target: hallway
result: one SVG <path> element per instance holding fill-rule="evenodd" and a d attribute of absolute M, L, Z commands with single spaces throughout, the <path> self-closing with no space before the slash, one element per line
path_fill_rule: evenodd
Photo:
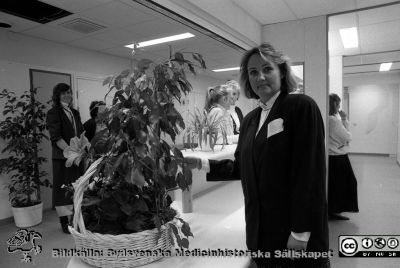
<path fill-rule="evenodd" d="M 399 267 L 400 260 L 396 258 L 338 258 L 338 236 L 363 234 L 376 235 L 388 234 L 393 235 L 400 235 L 400 168 L 395 159 L 382 156 L 358 155 L 351 155 L 350 157 L 358 182 L 359 205 L 360 213 L 345 215 L 350 217 L 350 221 L 330 221 L 330 245 L 334 256 L 331 261 L 332 268 L 392 268 Z M 243 198 L 240 182 L 230 182 L 196 198 L 194 204 L 195 213 L 182 215 L 189 223 L 196 238 L 190 240 L 190 248 L 213 249 L 245 249 Z M 40 241 L 44 251 L 36 256 L 31 257 L 35 265 L 20 263 L 21 253 L 8 254 L 6 240 L 11 237 L 17 229 L 13 223 L 0 225 L 0 239 L 1 243 L 0 258 L 0 267 L 68 267 L 90 267 L 80 263 L 76 258 L 72 261 L 68 258 L 53 258 L 51 252 L 55 248 L 64 248 L 69 249 L 74 247 L 72 236 L 64 235 L 61 231 L 54 211 L 49 211 L 44 214 L 44 222 L 32 229 L 41 233 L 43 237 Z M 229 258 L 203 257 L 169 257 L 143 267 L 200 267 L 246 267 L 249 259 L 242 257 Z"/>
<path fill-rule="evenodd" d="M 360 155 L 350 155 L 350 160 L 352 164 L 358 183 L 359 213 L 352 214 L 352 213 L 342 214 L 350 217 L 350 221 L 330 221 L 330 246 L 334 252 L 334 256 L 332 260 L 332 267 L 339 268 L 362 268 L 399 267 L 400 262 L 400 258 L 338 258 L 338 235 L 400 235 L 400 167 L 396 162 L 395 158 L 390 158 L 382 156 Z"/>

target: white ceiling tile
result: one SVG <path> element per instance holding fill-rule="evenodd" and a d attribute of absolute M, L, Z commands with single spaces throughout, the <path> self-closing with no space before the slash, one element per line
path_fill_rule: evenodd
<path fill-rule="evenodd" d="M 360 42 L 363 46 L 367 44 L 373 43 L 398 42 L 399 47 L 400 49 L 400 20 L 396 20 L 398 21 L 393 21 L 376 24 L 364 26 L 359 27 L 359 36 Z"/>
<path fill-rule="evenodd" d="M 132 53 L 131 49 L 124 47 L 113 47 L 115 48 L 105 49 L 100 51 L 100 52 L 108 54 L 125 58 L 132 58 Z"/>
<path fill-rule="evenodd" d="M 76 32 L 71 31 L 60 27 L 58 28 L 50 26 L 44 25 L 38 27 L 24 31 L 23 34 L 27 34 L 28 35 L 45 39 L 61 43 L 69 42 L 74 40 L 79 39 L 86 37 L 86 36 L 87 35 Z"/>
<path fill-rule="evenodd" d="M 139 42 L 140 40 L 144 38 L 144 37 L 137 34 L 133 34 L 123 29 L 111 29 L 98 34 L 93 34 L 92 37 L 98 39 L 108 41 L 111 43 L 117 44 L 123 46 L 131 44 L 135 42 Z"/>
<path fill-rule="evenodd" d="M 379 71 L 379 68 L 380 64 L 375 64 L 371 65 L 363 65 L 355 66 L 345 67 L 343 68 L 343 72 L 349 74 L 347 73 L 352 73 L 369 72 L 374 72 Z"/>
<path fill-rule="evenodd" d="M 297 19 L 293 12 L 287 6 L 284 1 L 280 0 L 245 0 L 247 1 L 239 0 L 233 0 L 234 2 L 263 25 L 268 24 L 285 21 L 293 20 Z"/>
<path fill-rule="evenodd" d="M 392 51 L 399 50 L 399 43 L 397 42 L 381 42 L 379 43 L 374 43 L 364 44 L 360 52 L 361 53 L 365 54 L 366 53 L 371 53 L 387 51 Z"/>
<path fill-rule="evenodd" d="M 400 70 L 400 62 L 394 62 L 391 68 L 393 70 L 398 69 L 396 70 Z"/>
<path fill-rule="evenodd" d="M 55 6 L 66 10 L 74 13 L 79 12 L 96 7 L 97 6 L 102 5 L 115 0 L 41 0 L 41 2 L 44 2 L 53 6 Z"/>
<path fill-rule="evenodd" d="M 305 1 L 291 0 L 284 0 L 288 5 L 292 11 L 293 11 L 297 18 L 305 18 L 323 15 L 336 13 L 356 9 L 356 4 L 355 0 L 309 0 Z"/>
<path fill-rule="evenodd" d="M 362 62 L 363 63 L 374 63 L 378 62 L 382 63 L 383 62 L 400 61 L 400 51 L 396 51 L 398 52 L 377 53 L 370 54 L 361 56 Z"/>
<path fill-rule="evenodd" d="M 134 0 L 115 0 L 122 3 L 123 3 L 132 7 L 136 10 L 140 12 L 143 12 L 149 15 L 149 16 L 153 16 L 157 17 L 159 13 L 154 11 L 143 5 L 139 3 Z"/>
<path fill-rule="evenodd" d="M 336 55 L 343 55 L 356 54 L 355 51 L 344 50 L 341 54 L 339 48 L 334 49 L 334 43 L 339 44 L 341 41 L 338 31 L 332 31 L 332 29 L 337 29 L 343 27 L 352 26 L 352 16 L 356 16 L 356 17 L 360 24 L 358 27 L 359 37 L 359 53 L 370 53 L 382 51 L 400 50 L 400 4 L 373 9 L 369 9 L 351 13 L 329 17 L 329 45 L 330 53 L 332 52 Z"/>
<path fill-rule="evenodd" d="M 137 51 L 133 57 L 133 58 L 138 60 L 143 59 L 149 59 L 156 63 L 164 62 L 164 61 L 168 59 L 167 53 L 165 56 L 160 56 L 160 55 L 149 52 L 146 52 L 138 50 Z"/>
<path fill-rule="evenodd" d="M 97 19 L 109 25 L 117 27 L 125 27 L 133 24 L 138 23 L 149 20 L 149 15 L 140 11 L 134 9 L 133 7 L 118 1 L 114 1 L 107 4 L 96 7 L 92 9 L 86 10 L 80 13 L 82 15 L 89 18 Z"/>
<path fill-rule="evenodd" d="M 362 62 L 362 56 L 360 55 L 357 55 L 353 56 L 344 56 L 343 59 L 342 64 L 343 62 L 343 66 L 350 65 L 354 65 L 363 63 Z"/>
<path fill-rule="evenodd" d="M 140 36 L 147 36 L 142 41 L 153 39 L 160 38 L 168 36 L 173 35 L 189 32 L 196 35 L 193 29 L 188 29 L 187 27 L 180 25 L 180 26 L 158 19 L 150 20 L 138 23 L 132 24 L 128 26 L 124 27 L 125 30 L 130 32 L 133 34 L 137 34 Z"/>
<path fill-rule="evenodd" d="M 368 10 L 364 10 L 359 12 L 357 12 L 359 20 L 359 25 L 362 26 L 389 21 L 395 20 L 399 20 L 400 18 L 400 5 L 398 4 L 396 5 L 392 5 Z"/>
<path fill-rule="evenodd" d="M 159 57 L 163 59 L 168 59 L 170 54 L 170 48 L 169 50 L 168 46 L 163 46 L 163 47 L 156 50 L 149 50 L 145 48 L 140 48 L 139 47 L 138 52 L 143 54 L 148 53 L 150 53 Z M 174 47 L 172 47 L 172 53 L 175 53 L 177 50 L 174 49 Z"/>
<path fill-rule="evenodd" d="M 97 19 L 84 17 L 78 13 L 77 14 L 73 14 L 54 21 L 50 22 L 45 25 L 50 26 L 54 28 L 59 28 L 63 30 L 66 30 L 74 32 L 76 32 L 72 30 L 67 28 L 64 28 L 61 24 L 78 19 L 82 19 L 99 25 L 104 27 L 106 27 L 95 32 L 89 34 L 85 34 L 85 36 L 88 35 L 100 33 L 107 30 L 113 29 L 113 27 Z"/>
<path fill-rule="evenodd" d="M 12 30 L 14 32 L 21 32 L 25 30 L 40 26 L 42 24 L 35 22 L 22 18 L 11 15 L 6 13 L 0 12 L 0 21 L 3 22 L 10 24 L 12 27 L 8 30 Z"/>
<path fill-rule="evenodd" d="M 353 13 L 348 13 L 329 17 L 329 31 L 342 29 L 343 28 L 357 27 L 358 26 L 357 22 L 357 18 L 356 13 L 352 12 Z"/>
<path fill-rule="evenodd" d="M 375 53 L 364 55 L 349 56 L 343 57 L 343 66 L 359 65 L 366 64 L 378 64 L 385 62 L 394 62 L 391 69 L 400 69 L 400 62 L 395 62 L 396 61 L 400 61 L 400 52 L 391 52 L 387 53 Z M 372 66 L 377 69 L 376 65 L 366 65 L 368 66 Z M 351 67 L 347 67 L 345 68 L 349 68 Z M 378 66 L 379 69 L 379 64 Z"/>
<path fill-rule="evenodd" d="M 399 1 L 391 0 L 356 0 L 357 8 L 358 9 L 362 8 L 375 6 L 390 3 L 397 2 Z"/>
<path fill-rule="evenodd" d="M 79 47 L 91 50 L 102 50 L 111 48 L 115 47 L 115 44 L 112 43 L 107 41 L 96 39 L 92 37 L 88 37 L 86 38 L 79 39 L 68 43 L 66 44 L 72 46 Z"/>

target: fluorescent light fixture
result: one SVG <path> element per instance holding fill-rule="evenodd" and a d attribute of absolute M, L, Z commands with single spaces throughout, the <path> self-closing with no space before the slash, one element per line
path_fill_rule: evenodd
<path fill-rule="evenodd" d="M 388 63 L 381 63 L 379 71 L 381 72 L 384 71 L 389 71 L 391 69 L 392 63 L 392 62 Z"/>
<path fill-rule="evenodd" d="M 240 67 L 233 67 L 231 68 L 217 69 L 211 71 L 218 72 L 231 71 L 240 70 Z"/>
<path fill-rule="evenodd" d="M 138 48 L 154 45 L 179 40 L 190 38 L 196 36 L 190 33 L 182 33 L 184 34 L 175 35 L 162 38 L 155 39 L 138 43 L 137 49 Z M 124 46 L 132 49 L 134 48 L 134 44 Z"/>
<path fill-rule="evenodd" d="M 339 30 L 342 41 L 344 48 L 354 48 L 358 47 L 358 38 L 357 29 L 356 27 L 353 27 L 349 28 L 344 28 Z"/>

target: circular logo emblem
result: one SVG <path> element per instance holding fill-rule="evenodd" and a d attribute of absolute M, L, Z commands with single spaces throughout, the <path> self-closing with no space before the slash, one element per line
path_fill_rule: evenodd
<path fill-rule="evenodd" d="M 362 244 L 363 248 L 367 249 L 371 248 L 373 244 L 373 240 L 370 238 L 365 238 L 363 239 L 362 240 Z"/>
<path fill-rule="evenodd" d="M 379 237 L 377 238 L 376 238 L 374 242 L 375 242 L 375 247 L 379 249 L 381 249 L 385 247 L 386 243 L 385 239 L 380 237 Z"/>
<path fill-rule="evenodd" d="M 399 244 L 399 243 L 398 239 L 394 238 L 389 238 L 387 242 L 388 247 L 392 249 L 395 249 Z"/>
<path fill-rule="evenodd" d="M 357 252 L 358 247 L 357 242 L 355 239 L 351 238 L 347 238 L 343 240 L 342 239 L 341 246 L 341 250 L 343 254 L 348 255 L 352 255 Z"/>

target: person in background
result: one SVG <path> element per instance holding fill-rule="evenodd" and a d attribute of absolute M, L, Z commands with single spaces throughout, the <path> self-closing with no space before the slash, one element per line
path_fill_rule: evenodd
<path fill-rule="evenodd" d="M 205 109 L 208 113 L 208 120 L 218 120 L 219 124 L 218 128 L 220 131 L 217 138 L 216 144 L 222 144 L 226 143 L 230 144 L 234 142 L 233 124 L 228 111 L 230 106 L 229 95 L 226 85 L 217 85 L 219 86 L 212 87 L 208 89 L 208 93 L 206 97 Z M 227 141 L 224 142 L 222 131 L 225 131 L 227 136 Z"/>
<path fill-rule="evenodd" d="M 235 135 L 238 135 L 240 131 L 240 125 L 243 119 L 243 114 L 240 108 L 236 106 L 235 105 L 238 100 L 240 96 L 240 87 L 237 81 L 233 80 L 229 80 L 225 85 L 226 85 L 229 93 L 229 97 L 230 107 L 229 111 L 233 124 L 233 130 Z"/>
<path fill-rule="evenodd" d="M 97 118 L 99 113 L 101 113 L 105 110 L 106 106 L 105 102 L 101 101 L 92 101 L 89 108 L 90 109 L 90 113 L 91 119 L 87 120 L 83 125 L 85 131 L 85 135 L 89 141 L 90 142 L 93 138 L 97 132 L 101 130 L 102 126 L 101 122 L 98 122 Z"/>
<path fill-rule="evenodd" d="M 241 180 L 244 196 L 247 248 L 253 252 L 261 251 L 270 253 L 270 258 L 253 258 L 251 265 L 261 267 L 297 267 L 312 268 L 330 267 L 329 257 L 306 258 L 300 257 L 293 260 L 289 257 L 281 258 L 276 253 L 300 251 L 311 252 L 329 252 L 328 220 L 327 215 L 325 149 L 323 120 L 319 109 L 314 100 L 304 94 L 290 94 L 296 86 L 287 57 L 273 48 L 270 44 L 264 43 L 247 51 L 241 59 L 240 81 L 246 97 L 258 100 L 259 106 L 244 117 L 233 161 L 229 159 L 221 160 L 212 160 L 188 157 L 183 162 L 190 168 L 200 168 L 207 172 L 207 181 Z"/>
<path fill-rule="evenodd" d="M 329 94 L 329 155 L 328 178 L 328 207 L 329 219 L 334 220 L 349 220 L 349 218 L 339 214 L 342 212 L 358 212 L 357 181 L 352 168 L 348 155 L 349 143 L 351 140 L 352 136 L 349 130 L 349 124 L 346 113 L 339 110 L 341 99 L 337 94 Z"/>
<path fill-rule="evenodd" d="M 69 233 L 68 229 L 69 219 L 73 214 L 73 202 L 71 196 L 66 196 L 66 192 L 62 185 L 70 184 L 80 177 L 83 173 L 83 163 L 79 166 L 74 165 L 68 168 L 65 166 L 66 160 L 63 154 L 64 149 L 68 146 L 70 139 L 76 136 L 79 137 L 83 132 L 83 127 L 79 112 L 72 108 L 72 92 L 70 86 L 64 83 L 58 83 L 53 89 L 52 102 L 53 100 L 53 106 L 48 112 L 46 118 L 46 123 L 49 131 L 52 148 L 53 185 L 53 204 L 59 217 L 61 226 L 64 233 Z"/>

